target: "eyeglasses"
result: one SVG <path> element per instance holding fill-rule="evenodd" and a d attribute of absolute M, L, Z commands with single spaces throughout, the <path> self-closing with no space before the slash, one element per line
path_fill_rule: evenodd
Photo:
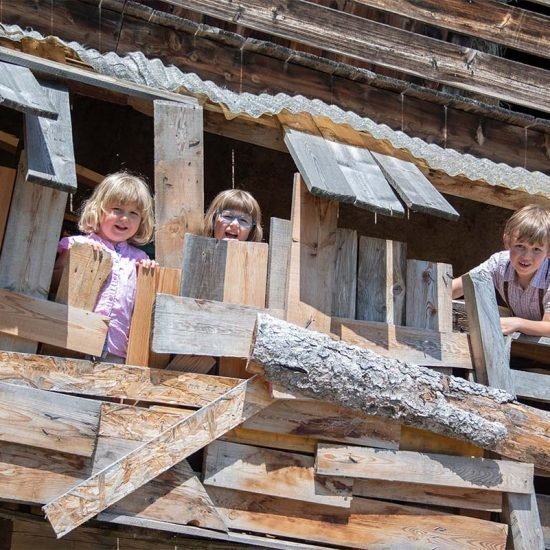
<path fill-rule="evenodd" d="M 246 229 L 254 227 L 256 224 L 251 218 L 250 216 L 240 214 L 236 214 L 229 210 L 225 210 L 221 211 L 218 211 L 217 214 L 220 218 L 220 219 L 229 224 L 231 224 L 235 219 L 241 227 Z"/>

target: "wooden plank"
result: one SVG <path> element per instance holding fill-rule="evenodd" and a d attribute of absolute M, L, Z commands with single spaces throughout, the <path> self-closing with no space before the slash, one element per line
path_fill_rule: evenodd
<path fill-rule="evenodd" d="M 310 193 L 320 198 L 354 204 L 356 200 L 355 192 L 349 184 L 347 179 L 338 165 L 331 150 L 322 136 L 308 134 L 295 130 L 288 126 L 283 126 L 285 136 L 284 141 Z"/>
<path fill-rule="evenodd" d="M 26 169 L 24 161 L 25 155 L 21 154 L 0 259 L 0 288 L 5 288 L 37 298 L 46 298 L 55 261 L 57 246 L 67 198 L 67 193 L 50 188 L 33 185 L 25 180 Z M 7 336 L 0 336 L 0 349 L 35 352 L 37 348 L 36 342 L 17 337 Z M 32 262 L 27 261 L 32 257 Z"/>
<path fill-rule="evenodd" d="M 484 450 L 478 446 L 476 446 L 471 443 L 425 430 L 403 425 L 401 430 L 401 434 L 399 446 L 400 451 L 401 450 L 445 454 L 456 456 L 484 457 Z"/>
<path fill-rule="evenodd" d="M 334 278 L 338 208 L 338 203 L 314 196 L 309 193 L 300 175 L 296 173 L 294 181 L 293 199 L 291 220 L 292 228 L 292 241 L 289 262 L 289 273 L 287 302 L 287 320 L 296 324 L 324 332 L 330 332 L 330 316 L 332 308 L 332 286 Z"/>
<path fill-rule="evenodd" d="M 355 206 L 377 213 L 393 216 L 404 216 L 404 211 L 403 207 L 393 191 L 382 171 L 370 152 L 366 149 L 347 144 L 341 143 L 327 139 L 326 143 L 334 155 L 339 166 L 355 195 Z"/>
<path fill-rule="evenodd" d="M 311 437 L 262 431 L 245 428 L 242 426 L 235 428 L 220 438 L 222 440 L 242 444 L 260 446 L 294 452 L 299 452 L 314 455 L 317 443 L 317 439 Z"/>
<path fill-rule="evenodd" d="M 400 548 L 423 549 L 431 547 L 450 549 L 468 545 L 474 548 L 492 547 L 504 550 L 507 529 L 506 525 L 414 507 L 355 497 L 349 509 L 319 505 L 217 488 L 209 487 L 208 492 L 229 528 L 264 533 L 361 549 L 382 548 Z"/>
<path fill-rule="evenodd" d="M 375 450 L 364 447 L 341 446 L 325 443 L 319 443 L 316 458 L 316 473 L 322 475 L 350 477 L 354 479 L 371 479 L 412 483 L 422 483 L 436 486 L 472 489 L 481 488 L 488 491 L 507 492 L 529 494 L 532 488 L 534 470 L 532 464 L 524 464 L 516 462 L 478 458 L 460 457 L 441 454 L 421 453 L 402 451 Z"/>
<path fill-rule="evenodd" d="M 241 423 L 267 406 L 272 402 L 264 382 L 255 377 L 245 381 L 190 416 L 179 421 L 156 437 L 145 443 L 124 457 L 43 507 L 44 512 L 58 536 L 65 534 L 152 479 Z M 99 490 L 102 497 L 98 500 L 89 500 Z"/>
<path fill-rule="evenodd" d="M 493 283 L 490 274 L 480 271 L 462 275 L 463 287 L 466 307 L 469 323 L 472 358 L 476 375 L 476 380 L 480 383 L 503 389 L 513 394 L 514 388 L 509 365 L 509 349 L 502 334 Z"/>
<path fill-rule="evenodd" d="M 94 451 L 100 417 L 100 403 L 81 398 L 13 385 L 0 382 L 0 419 L 2 426 L 0 441 L 5 441 L 89 457 Z"/>
<path fill-rule="evenodd" d="M 25 114 L 25 152 L 27 156 L 27 172 L 26 179 L 33 183 L 49 186 L 62 191 L 75 192 L 77 188 L 77 180 L 73 146 L 71 116 L 68 90 L 62 85 L 44 81 L 40 83 L 45 93 L 59 114 L 56 120 L 49 120 L 33 114 Z"/>
<path fill-rule="evenodd" d="M 108 328 L 108 318 L 104 316 L 80 309 L 0 289 L 0 313 L 1 311 L 0 333 L 19 337 L 98 356 L 101 355 Z"/>
<path fill-rule="evenodd" d="M 411 211 L 425 213 L 451 220 L 459 219 L 459 214 L 423 174 L 416 165 L 411 162 L 378 153 L 372 152 L 374 158 L 381 168 L 384 175 L 406 205 Z"/>
<path fill-rule="evenodd" d="M 57 118 L 58 112 L 56 107 L 44 92 L 42 86 L 39 84 L 30 70 L 24 67 L 3 62 L 0 62 L 0 104 L 19 111 L 53 119 Z"/>
<path fill-rule="evenodd" d="M 248 357 L 249 349 L 257 313 L 263 310 L 249 306 L 243 306 L 205 300 L 157 294 L 154 312 L 152 350 L 158 353 L 172 353 L 186 355 L 207 355 L 217 357 Z"/>
<path fill-rule="evenodd" d="M 452 268 L 450 264 L 427 262 L 416 260 L 407 260 L 406 326 L 408 326 L 448 333 L 452 332 L 452 297 L 451 292 Z"/>
<path fill-rule="evenodd" d="M 401 427 L 398 423 L 358 412 L 323 401 L 315 400 L 308 401 L 282 400 L 275 403 L 244 423 L 243 428 L 258 431 L 316 438 L 327 441 L 332 441 L 390 449 L 397 449 L 399 444 Z"/>
<path fill-rule="evenodd" d="M 0 251 L 1 251 L 3 239 L 6 227 L 11 201 L 14 185 L 15 184 L 16 170 L 2 166 L 0 166 Z"/>
<path fill-rule="evenodd" d="M 356 317 L 361 320 L 376 321 L 398 325 L 404 324 L 405 302 L 406 243 L 401 242 L 361 236 L 359 240 L 358 272 L 357 277 L 357 298 Z"/>
<path fill-rule="evenodd" d="M 474 36 L 488 41 L 507 46 L 513 49 L 530 53 L 539 56 L 550 57 L 550 38 L 541 30 L 550 27 L 550 20 L 548 16 L 514 6 L 510 6 L 494 0 L 487 0 L 484 4 L 482 10 L 478 10 L 469 5 L 465 5 L 459 0 L 450 0 L 442 4 L 434 0 L 419 4 L 412 0 L 356 0 L 356 4 L 362 4 L 394 13 L 462 34 Z M 530 1 L 550 7 L 550 0 L 532 0 Z"/>
<path fill-rule="evenodd" d="M 334 271 L 334 278 L 332 286 L 332 306 L 331 315 L 334 316 L 355 319 L 357 292 L 357 276 L 358 248 L 357 233 L 355 230 L 338 228 L 336 234 L 336 263 Z"/>
<path fill-rule="evenodd" d="M 154 104 L 155 194 L 155 242 L 156 258 L 162 267 L 181 268 L 182 262 L 184 237 L 187 232 L 199 233 L 202 227 L 204 207 L 203 111 L 201 106 L 156 100 Z"/>
<path fill-rule="evenodd" d="M 441 333 L 434 331 L 405 326 L 398 326 L 381 322 L 355 320 L 336 318 L 332 318 L 331 327 L 331 332 L 339 337 L 344 341 L 368 349 L 386 357 L 391 357 L 423 366 L 444 367 L 455 367 L 465 369 L 473 369 L 467 334 L 458 333 Z"/>
<path fill-rule="evenodd" d="M 550 402 L 550 374 L 541 374 L 515 370 L 511 370 L 510 374 L 515 393 L 520 397 L 548 402 Z"/>
<path fill-rule="evenodd" d="M 68 251 L 69 256 L 68 263 L 61 276 L 55 299 L 57 303 L 68 305 L 89 311 L 94 309 L 99 294 L 112 269 L 112 259 L 111 255 L 101 250 L 97 250 L 89 244 L 83 243 L 74 243 Z"/>
<path fill-rule="evenodd" d="M 540 517 L 544 538 L 545 544 L 545 548 L 550 548 L 550 495 L 537 494 L 536 496 Z"/>
<path fill-rule="evenodd" d="M 420 35 L 305 1 L 296 1 L 286 5 L 273 16 L 260 0 L 244 0 L 237 6 L 230 0 L 171 0 L 171 3 L 230 22 L 238 20 L 240 25 L 317 48 L 357 59 L 458 88 L 484 94 L 517 104 L 545 111 L 549 110 L 549 98 L 544 95 L 550 84 L 550 72 L 442 41 Z"/>
<path fill-rule="evenodd" d="M 65 393 L 133 400 L 196 407 L 204 406 L 237 385 L 241 380 L 191 373 L 170 372 L 171 371 L 105 363 L 95 363 L 91 361 L 7 352 L 0 352 L 0 380 L 5 382 Z"/>
<path fill-rule="evenodd" d="M 136 296 L 129 336 L 126 363 L 134 365 L 162 368 L 170 362 L 170 357 L 166 355 L 155 354 L 151 352 L 151 334 L 153 307 L 157 292 L 178 295 L 182 270 L 171 268 L 145 268 L 138 265 Z"/>
<path fill-rule="evenodd" d="M 206 356 L 182 355 L 175 355 L 166 367 L 169 370 L 181 372 L 202 373 L 206 374 L 213 368 L 216 363 L 214 358 Z"/>
<path fill-rule="evenodd" d="M 181 296 L 193 298 L 223 301 L 224 293 L 225 274 L 228 242 L 224 240 L 220 240 L 188 234 L 185 239 L 182 266 L 182 275 L 180 291 Z"/>
<path fill-rule="evenodd" d="M 204 464 L 204 485 L 226 488 L 301 501 L 340 507 L 350 508 L 353 482 L 339 478 L 323 478 L 314 476 L 314 457 L 299 454 L 228 442 L 214 441 L 207 447 Z"/>
<path fill-rule="evenodd" d="M 289 220 L 271 217 L 270 222 L 268 267 L 267 286 L 267 307 L 284 310 L 286 307 L 286 300 L 288 284 L 288 266 L 291 243 L 291 224 Z"/>
<path fill-rule="evenodd" d="M 367 479 L 354 479 L 353 494 L 358 496 L 426 505 L 440 506 L 492 512 L 500 512 L 502 508 L 502 494 L 495 491 L 487 491 L 478 487 L 472 488 L 461 488 L 447 487 L 437 488 L 429 484 Z"/>
<path fill-rule="evenodd" d="M 529 494 L 520 494 L 510 493 L 505 495 L 502 518 L 509 526 L 509 544 L 515 549 L 537 549 L 544 550 L 545 546 L 544 537 L 534 487 Z"/>

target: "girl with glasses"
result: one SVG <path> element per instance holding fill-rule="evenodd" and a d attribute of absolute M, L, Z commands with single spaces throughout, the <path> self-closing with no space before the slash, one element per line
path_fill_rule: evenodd
<path fill-rule="evenodd" d="M 235 239 L 241 241 L 251 241 L 258 242 L 262 241 L 261 212 L 258 203 L 249 192 L 237 189 L 231 189 L 220 192 L 212 201 L 205 215 L 204 222 L 203 235 L 207 237 L 213 237 L 217 239 Z"/>

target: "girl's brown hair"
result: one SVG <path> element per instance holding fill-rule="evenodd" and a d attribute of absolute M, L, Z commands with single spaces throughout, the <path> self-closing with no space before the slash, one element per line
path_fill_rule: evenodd
<path fill-rule="evenodd" d="M 221 192 L 213 199 L 205 215 L 202 234 L 207 237 L 214 237 L 214 228 L 218 212 L 225 210 L 236 210 L 250 215 L 255 223 L 249 234 L 248 241 L 261 242 L 263 235 L 263 231 L 261 225 L 261 211 L 258 203 L 254 197 L 247 191 L 236 189 L 230 189 Z"/>
<path fill-rule="evenodd" d="M 525 241 L 532 245 L 539 244 L 546 246 L 550 249 L 550 209 L 534 204 L 530 204 L 516 211 L 510 218 L 506 224 L 504 231 L 504 237 L 510 239 L 514 237 L 522 241 Z"/>
<path fill-rule="evenodd" d="M 79 229 L 83 232 L 89 234 L 99 231 L 101 218 L 110 206 L 135 204 L 141 216 L 140 224 L 136 233 L 128 242 L 135 244 L 142 245 L 147 243 L 152 239 L 154 226 L 153 201 L 149 188 L 143 179 L 127 172 L 121 171 L 109 175 L 97 186 L 89 199 L 84 203 L 79 222 Z"/>

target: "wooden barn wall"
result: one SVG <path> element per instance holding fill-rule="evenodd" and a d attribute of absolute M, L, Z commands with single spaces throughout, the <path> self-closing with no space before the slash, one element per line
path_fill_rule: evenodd
<path fill-rule="evenodd" d="M 459 212 L 462 218 L 457 222 L 446 221 L 433 216 L 411 213 L 408 220 L 381 216 L 376 219 L 372 213 L 347 205 L 340 205 L 339 227 L 358 229 L 360 234 L 407 242 L 409 258 L 443 262 L 453 264 L 455 274 L 463 273 L 480 262 L 501 247 L 501 232 L 511 211 L 451 196 L 445 196 Z M 153 179 L 153 118 L 131 108 L 86 97 L 72 95 L 72 110 L 73 134 L 76 162 L 87 168 L 105 174 L 124 168 L 143 175 L 152 183 Z M 269 235 L 269 218 L 273 216 L 288 219 L 290 215 L 293 174 L 297 169 L 290 155 L 211 134 L 205 134 L 205 205 L 209 203 L 216 193 L 233 185 L 252 192 L 261 205 L 264 216 L 264 229 L 267 239 Z M 0 130 L 22 136 L 22 118 L 19 113 L 0 107 Z M 15 167 L 15 156 L 0 150 L 0 164 Z M 77 206 L 88 190 L 81 188 L 74 198 L 73 204 Z"/>

